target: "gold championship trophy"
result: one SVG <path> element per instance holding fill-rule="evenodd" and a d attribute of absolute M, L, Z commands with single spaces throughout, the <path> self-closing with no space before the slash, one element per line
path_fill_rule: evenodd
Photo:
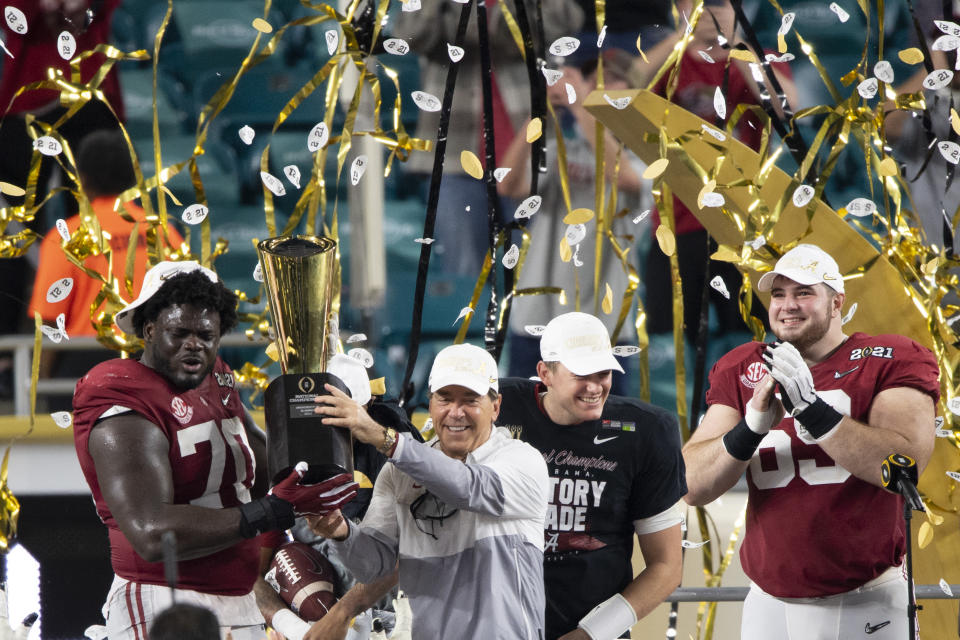
<path fill-rule="evenodd" d="M 322 417 L 314 413 L 316 396 L 327 394 L 323 384 L 329 383 L 349 394 L 346 385 L 336 376 L 324 372 L 331 349 L 328 340 L 336 242 L 326 237 L 296 236 L 271 238 L 258 243 L 258 250 L 275 330 L 278 355 L 283 373 L 270 383 L 265 393 L 265 414 L 267 429 L 267 464 L 272 484 L 286 477 L 298 461 L 307 461 L 309 469 L 304 479 L 305 483 L 316 483 L 339 473 L 353 473 L 352 441 L 349 430 L 322 424 Z"/>

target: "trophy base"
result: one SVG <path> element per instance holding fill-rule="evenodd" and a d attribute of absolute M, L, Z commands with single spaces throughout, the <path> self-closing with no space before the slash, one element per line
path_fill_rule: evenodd
<path fill-rule="evenodd" d="M 328 395 L 323 384 L 331 384 L 347 393 L 348 389 L 338 377 L 326 373 L 285 374 L 278 377 L 269 384 L 265 394 L 265 414 L 267 430 L 267 470 L 272 485 L 287 477 L 299 461 L 306 461 L 309 466 L 304 478 L 303 484 L 314 484 L 341 473 L 353 474 L 353 459 L 352 436 L 348 429 L 322 424 L 322 416 L 314 414 L 315 398 L 320 395 Z"/>

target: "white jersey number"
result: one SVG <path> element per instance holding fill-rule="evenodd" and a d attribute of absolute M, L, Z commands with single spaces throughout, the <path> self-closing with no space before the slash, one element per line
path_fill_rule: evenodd
<path fill-rule="evenodd" d="M 197 453 L 197 444 L 209 441 L 211 449 L 211 462 L 207 480 L 203 495 L 190 501 L 190 504 L 212 508 L 222 508 L 223 504 L 220 495 L 220 489 L 223 482 L 228 448 L 231 452 L 231 457 L 234 464 L 236 480 L 233 484 L 238 500 L 243 503 L 250 502 L 250 494 L 244 483 L 247 479 L 247 458 L 253 463 L 254 459 L 242 421 L 239 417 L 232 417 L 218 424 L 213 420 L 191 426 L 178 432 L 177 436 L 181 457 L 186 457 Z"/>
<path fill-rule="evenodd" d="M 750 473 L 755 485 L 760 489 L 772 489 L 785 487 L 797 475 L 809 485 L 837 484 L 842 483 L 850 476 L 850 472 L 838 465 L 818 466 L 814 459 L 805 459 L 794 461 L 791 449 L 791 437 L 783 430 L 771 430 L 761 442 L 749 465 Z M 817 393 L 821 398 L 842 414 L 850 416 L 851 404 L 850 398 L 843 390 L 834 389 Z M 776 463 L 776 468 L 763 470 L 759 454 L 760 450 L 774 448 Z M 804 430 L 797 430 L 801 440 L 808 444 L 814 444 L 815 440 Z"/>

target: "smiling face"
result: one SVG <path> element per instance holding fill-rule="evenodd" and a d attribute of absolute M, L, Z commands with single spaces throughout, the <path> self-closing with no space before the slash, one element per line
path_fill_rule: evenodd
<path fill-rule="evenodd" d="M 840 333 L 841 309 L 845 295 L 836 293 L 824 284 L 803 285 L 778 274 L 773 283 L 769 308 L 769 320 L 772 331 L 781 340 L 790 342 L 802 353 L 812 350 L 825 338 L 829 340 L 833 333 Z"/>
<path fill-rule="evenodd" d="M 495 401 L 488 395 L 480 395 L 465 387 L 457 385 L 448 385 L 431 394 L 429 404 L 429 412 L 443 452 L 450 457 L 465 460 L 466 456 L 488 440 L 492 432 L 493 421 L 498 415 L 501 401 L 499 394 Z"/>
<path fill-rule="evenodd" d="M 143 329 L 145 348 L 141 362 L 155 370 L 177 387 L 185 390 L 197 387 L 211 371 L 215 363 L 220 337 L 220 317 L 218 311 L 187 304 L 174 304 L 162 310 L 154 321 L 145 323 Z"/>
<path fill-rule="evenodd" d="M 575 375 L 560 362 L 549 363 L 541 361 L 538 365 L 538 375 L 548 390 L 544 400 L 544 406 L 550 419 L 557 424 L 568 425 L 577 424 L 590 420 L 600 419 L 604 404 L 609 395 L 612 382 L 612 372 L 607 370 L 581 376 Z"/>

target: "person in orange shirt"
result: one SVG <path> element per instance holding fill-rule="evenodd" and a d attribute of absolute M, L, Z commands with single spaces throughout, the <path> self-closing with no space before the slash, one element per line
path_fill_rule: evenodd
<path fill-rule="evenodd" d="M 128 148 L 120 131 L 100 130 L 87 135 L 81 142 L 77 154 L 77 167 L 82 187 L 104 232 L 109 233 L 113 260 L 113 275 L 120 281 L 120 296 L 131 297 L 125 286 L 127 255 L 134 226 L 113 209 L 117 196 L 135 184 L 136 180 Z M 96 332 L 91 316 L 91 307 L 102 287 L 101 281 L 91 277 L 67 259 L 63 250 L 60 232 L 54 227 L 47 232 L 42 241 L 38 268 L 29 308 L 30 318 L 37 310 L 46 324 L 55 325 L 57 316 L 65 313 L 65 329 L 68 337 L 95 336 Z M 126 202 L 124 208 L 136 222 L 137 239 L 133 278 L 133 292 L 140 289 L 147 266 L 147 232 L 151 227 L 142 208 L 133 202 Z M 114 354 L 102 349 L 92 361 L 89 356 L 73 363 L 74 357 L 60 359 L 54 372 L 54 353 L 45 354 L 41 373 L 64 376 L 81 375 L 94 364 Z M 47 295 L 51 285 L 65 277 L 73 280 L 71 293 L 58 301 L 49 303 Z M 89 256 L 84 262 L 85 267 L 103 274 L 107 274 L 108 262 L 106 255 Z M 165 234 L 171 247 L 178 247 L 184 241 L 176 229 L 170 227 Z M 71 235 L 81 224 L 81 215 L 74 215 L 65 221 Z"/>

